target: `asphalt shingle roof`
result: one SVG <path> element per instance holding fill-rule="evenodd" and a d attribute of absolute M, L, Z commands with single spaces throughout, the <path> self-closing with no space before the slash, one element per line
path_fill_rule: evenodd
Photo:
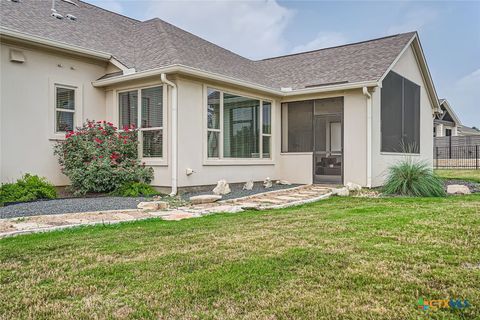
<path fill-rule="evenodd" d="M 290 87 L 294 89 L 338 83 L 349 83 L 378 80 L 416 33 L 408 33 L 352 44 L 291 55 L 255 61 L 243 57 L 198 37 L 157 18 L 145 21 L 140 21 L 111 12 L 79 0 L 73 0 L 78 7 L 60 0 L 56 0 L 56 10 L 63 15 L 69 13 L 78 17 L 77 21 L 60 20 L 51 16 L 51 0 L 21 0 L 17 3 L 6 0 L 0 0 L 0 25 L 20 32 L 111 54 L 128 67 L 141 71 L 178 64 L 243 80 L 276 89 L 283 87 Z"/>

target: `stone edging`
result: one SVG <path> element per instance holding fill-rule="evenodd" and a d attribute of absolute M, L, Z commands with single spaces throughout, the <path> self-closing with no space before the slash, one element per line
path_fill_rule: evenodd
<path fill-rule="evenodd" d="M 258 193 L 242 197 L 232 199 L 222 200 L 217 201 L 217 203 L 226 204 L 241 200 L 247 200 L 258 196 L 274 194 L 274 193 L 278 193 L 300 189 L 306 188 L 307 187 L 312 186 L 312 184 L 308 184 L 306 185 L 302 185 L 294 187 L 281 189 L 263 192 L 262 193 Z"/>

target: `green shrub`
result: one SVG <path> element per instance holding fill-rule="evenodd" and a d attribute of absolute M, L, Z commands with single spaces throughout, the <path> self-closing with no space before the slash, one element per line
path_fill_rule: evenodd
<path fill-rule="evenodd" d="M 445 195 L 444 185 L 442 179 L 435 175 L 433 171 L 427 163 L 423 162 L 415 162 L 408 159 L 402 161 L 388 169 L 388 174 L 386 182 L 383 189 L 384 193 L 409 196 L 436 197 L 441 197 Z"/>
<path fill-rule="evenodd" d="M 88 192 L 111 192 L 119 188 L 128 182 L 136 182 L 149 183 L 153 177 L 153 169 L 139 162 L 137 148 L 138 144 L 137 133 L 135 129 L 127 127 L 120 133 L 112 123 L 102 121 L 87 121 L 83 126 L 66 134 L 66 139 L 57 143 L 55 147 L 55 153 L 58 157 L 63 173 L 70 178 L 74 194 L 84 194 Z"/>
<path fill-rule="evenodd" d="M 34 175 L 26 174 L 14 183 L 7 183 L 0 186 L 0 204 L 8 202 L 19 202 L 30 201 L 40 199 L 53 199 L 57 197 L 57 193 L 55 187 L 44 178 Z"/>
<path fill-rule="evenodd" d="M 153 187 L 147 184 L 139 182 L 127 182 L 112 193 L 114 195 L 125 197 L 153 196 L 159 194 Z"/>

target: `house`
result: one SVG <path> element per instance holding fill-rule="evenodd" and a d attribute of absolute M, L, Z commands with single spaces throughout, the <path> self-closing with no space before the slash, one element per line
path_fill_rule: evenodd
<path fill-rule="evenodd" d="M 140 21 L 105 10 L 79 0 L 58 0 L 53 2 L 49 0 L 1 0 L 1 119 L 0 123 L 1 143 L 0 171 L 2 182 L 10 181 L 27 172 L 43 175 L 58 186 L 68 185 L 68 179 L 62 175 L 52 150 L 55 141 L 65 138 L 65 133 L 88 119 L 110 121 L 121 127 L 132 124 L 140 128 L 140 156 L 145 163 L 154 168 L 153 186 L 171 189 L 174 193 L 180 188 L 215 184 L 220 178 L 232 183 L 269 178 L 289 180 L 294 183 L 341 183 L 352 182 L 368 187 L 382 185 L 387 167 L 408 156 L 433 163 L 432 119 L 440 107 L 417 32 L 405 33 L 346 45 L 254 61 L 233 53 L 159 19 Z"/>
<path fill-rule="evenodd" d="M 480 131 L 475 128 L 471 128 L 463 125 L 458 117 L 449 103 L 446 99 L 440 99 L 439 101 L 441 112 L 436 114 L 434 120 L 434 127 L 433 129 L 434 137 L 457 136 L 461 136 L 480 135 Z"/>

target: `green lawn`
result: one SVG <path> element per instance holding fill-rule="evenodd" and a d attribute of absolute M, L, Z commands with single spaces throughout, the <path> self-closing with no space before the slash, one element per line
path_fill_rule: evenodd
<path fill-rule="evenodd" d="M 467 181 L 479 182 L 480 184 L 480 170 L 455 170 L 451 169 L 451 170 L 442 169 L 440 170 L 435 170 L 436 174 L 445 179 L 459 179 Z"/>
<path fill-rule="evenodd" d="M 393 198 L 389 199 L 335 198 L 291 209 L 233 214 L 220 214 L 177 222 L 154 220 L 110 226 L 101 226 L 22 236 L 0 240 L 0 318 L 73 319 L 109 318 L 194 319 L 410 319 L 472 319 L 480 317 L 480 194 L 436 199 Z M 469 300 L 472 306 L 464 311 L 445 310 L 428 312 L 417 309 L 416 302 L 419 297 L 430 299 L 460 298 Z"/>

